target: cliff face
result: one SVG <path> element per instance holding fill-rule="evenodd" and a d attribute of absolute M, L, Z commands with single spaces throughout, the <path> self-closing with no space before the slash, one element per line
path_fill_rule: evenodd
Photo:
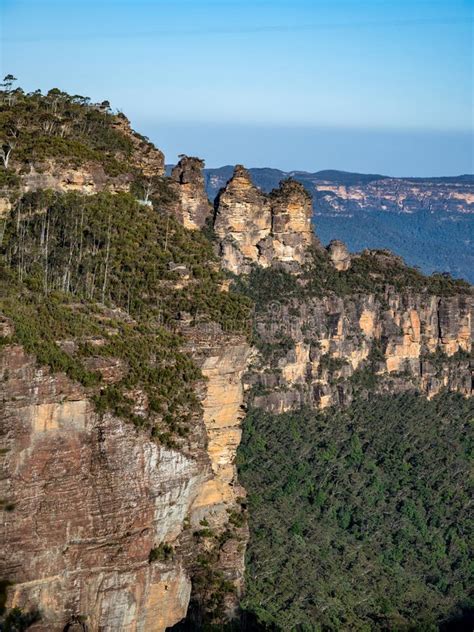
<path fill-rule="evenodd" d="M 214 229 L 219 240 L 219 248 L 223 265 L 236 274 L 248 272 L 252 263 L 266 267 L 278 262 L 294 269 L 305 261 L 308 246 L 315 241 L 311 226 L 311 198 L 300 184 L 294 181 L 285 181 L 267 196 L 252 183 L 249 172 L 238 164 L 232 177 L 216 198 Z"/>
<path fill-rule="evenodd" d="M 415 290 L 398 291 L 387 281 L 384 292 L 359 291 L 345 296 L 337 296 L 328 285 L 325 297 L 290 298 L 275 293 L 269 303 L 256 307 L 255 326 L 260 350 L 247 377 L 251 404 L 273 413 L 279 413 L 305 406 L 324 408 L 334 405 L 349 405 L 366 371 L 375 373 L 375 383 L 369 388 L 384 392 L 395 392 L 416 388 L 430 398 L 445 389 L 471 396 L 473 364 L 471 359 L 474 301 L 471 293 L 449 296 L 429 294 L 425 289 Z M 278 264 L 299 276 L 308 257 L 311 244 L 321 251 L 320 243 L 311 235 L 311 199 L 300 183 L 290 180 L 281 182 L 279 188 L 266 195 L 253 185 L 248 171 L 237 165 L 231 180 L 216 198 L 215 232 L 219 238 L 223 264 L 235 273 L 248 273 L 252 264 L 263 267 Z M 359 256 L 351 256 L 343 242 L 333 239 L 327 248 L 329 262 L 338 273 L 347 272 Z M 363 276 L 375 278 L 392 268 L 406 269 L 403 260 L 388 251 L 375 251 L 368 255 L 380 263 L 381 269 L 366 272 Z M 249 282 L 257 286 L 272 281 L 268 278 Z M 325 274 L 316 264 L 312 274 Z"/>
<path fill-rule="evenodd" d="M 76 191 L 85 194 L 92 194 L 104 191 L 115 193 L 129 190 L 137 172 L 148 178 L 164 175 L 164 157 L 163 153 L 143 137 L 133 131 L 127 118 L 121 114 L 113 117 L 112 128 L 130 144 L 128 156 L 118 152 L 117 159 L 127 160 L 127 168 L 120 169 L 121 173 L 115 174 L 107 171 L 99 160 L 64 160 L 49 158 L 38 162 L 33 161 L 20 170 L 20 189 L 22 193 L 47 189 L 51 189 L 60 192 Z"/>
<path fill-rule="evenodd" d="M 197 328 L 185 329 L 184 333 L 188 341 L 188 349 L 199 366 L 206 381 L 203 402 L 203 420 L 206 438 L 206 453 L 210 462 L 211 474 L 200 487 L 191 507 L 191 525 L 197 529 L 198 540 L 194 542 L 191 552 L 190 567 L 195 583 L 201 585 L 201 592 L 193 593 L 193 599 L 199 610 L 211 620 L 218 622 L 221 615 L 215 613 L 213 603 L 218 593 L 219 609 L 230 619 L 236 614 L 240 598 L 244 589 L 244 558 L 248 535 L 247 523 L 243 507 L 246 493 L 238 481 L 236 465 L 236 453 L 242 436 L 241 423 L 245 414 L 243 377 L 248 368 L 252 350 L 246 339 L 241 336 L 230 335 L 213 325 L 203 325 Z M 214 577 L 202 578 L 203 571 L 196 553 L 196 547 L 213 567 Z M 231 582 L 232 592 L 225 588 L 225 582 Z M 222 586 L 216 590 L 211 586 L 215 581 Z"/>
<path fill-rule="evenodd" d="M 101 164 L 89 161 L 79 166 L 71 165 L 65 165 L 53 160 L 49 160 L 39 164 L 31 164 L 26 172 L 21 175 L 20 186 L 22 193 L 38 191 L 44 189 L 49 189 L 59 192 L 74 191 L 85 194 L 92 194 L 104 191 L 115 193 L 129 190 L 133 177 L 131 173 L 114 176 L 108 175 Z"/>
<path fill-rule="evenodd" d="M 97 415 L 86 390 L 60 374 L 53 375 L 18 346 L 6 345 L 1 353 L 1 396 L 4 403 L 1 424 L 2 448 L 2 502 L 9 507 L 3 513 L 1 575 L 11 582 L 6 606 L 40 610 L 41 618 L 35 630 L 61 631 L 74 622 L 81 622 L 86 630 L 161 631 L 185 617 L 191 593 L 197 544 L 191 533 L 202 520 L 209 520 L 218 535 L 227 528 L 229 512 L 241 512 L 236 499 L 244 493 L 236 484 L 234 457 L 240 434 L 242 395 L 241 376 L 246 367 L 249 349 L 243 338 L 188 331 L 190 347 L 201 364 L 206 381 L 202 386 L 203 422 L 193 432 L 194 440 L 187 453 L 162 447 L 124 421 L 109 414 Z M 231 613 L 242 585 L 245 530 L 240 529 L 239 542 L 231 533 L 222 549 L 216 548 L 216 567 L 238 588 L 236 593 L 227 597 L 226 608 Z M 11 334 L 11 326 L 4 321 L 4 335 Z M 153 549 L 159 551 L 155 561 L 149 556 Z M 108 376 L 114 375 L 112 361 Z M 164 544 L 172 547 L 167 553 Z"/>
<path fill-rule="evenodd" d="M 361 183 L 348 185 L 333 182 L 313 180 L 314 191 L 320 194 L 321 198 L 336 213 L 345 213 L 374 208 L 378 207 L 387 212 L 400 212 L 409 213 L 418 212 L 423 209 L 448 213 L 474 213 L 474 195 L 471 184 L 428 181 L 412 181 L 405 179 L 384 178 L 375 180 L 366 184 Z"/>
<path fill-rule="evenodd" d="M 2 527 L 3 556 L 1 573 L 14 584 L 8 595 L 7 607 L 36 608 L 42 613 L 38 630 L 63 630 L 67 624 L 81 619 L 92 630 L 163 630 L 185 615 L 191 588 L 190 581 L 180 560 L 161 564 L 148 564 L 151 549 L 163 542 L 173 543 L 181 531 L 183 521 L 205 475 L 198 462 L 171 450 L 166 450 L 138 435 L 130 425 L 109 415 L 99 418 L 83 390 L 60 375 L 53 376 L 40 367 L 18 347 L 6 347 L 2 355 L 2 395 L 5 406 L 2 417 L 3 459 L 3 494 L 14 507 L 10 512 L 5 512 Z"/>
<path fill-rule="evenodd" d="M 131 183 L 139 176 L 146 178 L 162 177 L 165 173 L 164 154 L 145 138 L 132 129 L 129 121 L 123 114 L 113 115 L 107 112 L 100 112 L 95 108 L 88 110 L 79 108 L 75 125 L 71 121 L 72 114 L 67 110 L 62 114 L 54 110 L 55 103 L 46 104 L 47 113 L 41 111 L 41 106 L 30 104 L 27 116 L 20 111 L 13 115 L 11 125 L 18 127 L 19 141 L 13 150 L 9 169 L 15 180 L 15 187 L 0 188 L 0 217 L 11 209 L 12 192 L 21 195 L 28 192 L 50 189 L 60 192 L 76 191 L 85 194 L 93 194 L 104 191 L 115 193 L 129 191 Z M 101 144 L 94 144 L 94 133 L 99 130 L 106 135 Z M 78 104 L 64 102 L 71 108 Z M 37 119 L 33 116 L 35 107 L 39 109 L 36 114 Z M 111 147 L 102 147 L 109 142 Z M 8 137 L 7 131 L 3 130 L 3 134 Z"/>
<path fill-rule="evenodd" d="M 97 392 L 41 365 L 18 344 L 13 344 L 13 323 L 0 319 L 1 476 L 2 543 L 0 579 L 8 581 L 6 608 L 39 609 L 41 618 L 34 628 L 41 632 L 80 629 L 92 632 L 161 632 L 185 617 L 189 607 L 217 624 L 234 615 L 243 590 L 244 556 L 248 537 L 244 491 L 237 478 L 235 459 L 247 404 L 274 413 L 306 407 L 348 406 L 356 392 L 367 398 L 374 391 L 391 393 L 414 389 L 430 398 L 445 388 L 470 396 L 472 387 L 471 345 L 474 315 L 471 291 L 445 294 L 409 287 L 397 289 L 385 279 L 393 265 L 402 265 L 397 257 L 382 255 L 386 270 L 368 268 L 360 278 L 378 283 L 377 292 L 364 284 L 339 295 L 335 290 L 344 275 L 361 265 L 361 255 L 350 255 L 343 242 L 333 241 L 325 252 L 313 234 L 311 198 L 300 183 L 288 179 L 268 194 L 253 185 L 248 171 L 239 165 L 217 199 L 213 216 L 205 191 L 201 160 L 184 156 L 171 174 L 170 185 L 175 197 L 168 208 L 186 228 L 197 231 L 211 215 L 222 266 L 252 283 L 255 270 L 270 275 L 256 282 L 252 292 L 271 294 L 269 300 L 256 303 L 254 318 L 256 349 L 230 326 L 240 315 L 236 302 L 212 302 L 231 282 L 218 276 L 218 264 L 206 252 L 205 237 L 184 230 L 156 209 L 127 198 L 111 220 L 113 202 L 125 196 L 96 196 L 103 201 L 92 211 L 85 239 L 79 217 L 64 218 L 69 207 L 35 209 L 8 225 L 5 267 L 22 279 L 41 270 L 25 293 L 69 288 L 76 301 L 83 301 L 81 279 L 86 268 L 104 303 L 109 296 L 140 313 L 153 312 L 152 331 L 168 341 L 168 349 L 159 348 L 146 371 L 165 392 L 146 391 L 131 379 L 125 395 L 135 426 L 116 410 L 97 411 Z M 112 170 L 109 163 L 91 160 L 68 164 L 51 158 L 19 172 L 19 193 L 47 188 L 84 193 L 128 191 L 136 174 L 149 179 L 163 176 L 163 154 L 131 130 L 125 117 L 114 117 L 114 131 L 126 140 L 127 169 Z M 129 368 L 122 358 L 94 353 L 93 347 L 112 345 L 119 328 L 120 309 L 108 316 L 110 337 L 67 340 L 51 334 L 45 363 L 55 364 L 57 349 L 73 349 L 70 359 L 77 360 L 82 348 L 85 369 L 101 373 L 100 389 L 119 384 Z M 177 442 L 166 444 L 166 415 L 174 424 L 186 398 L 172 391 L 166 371 L 182 361 L 176 354 L 175 328 L 180 331 L 183 350 L 202 371 L 195 390 L 202 408 L 192 416 L 192 427 L 175 425 L 183 431 Z M 324 281 L 316 294 L 303 293 L 312 280 L 305 273 L 315 254 L 320 258 L 310 274 L 333 279 L 334 288 Z M 141 376 L 148 337 L 127 356 Z M 152 409 L 152 392 L 159 423 L 151 429 L 144 411 Z M 265 287 L 279 271 L 287 275 L 275 291 Z M 214 322 L 221 308 L 229 328 Z M 94 303 L 91 310 L 100 321 L 104 308 Z M 136 292 L 132 291 L 140 273 L 147 279 Z M 81 311 L 72 309 L 64 319 L 75 319 Z M 12 208 L 9 201 L 0 210 L 7 216 Z M 123 405 L 122 393 L 109 391 Z M 71 270 L 77 270 L 77 279 L 71 284 Z M 139 249 L 151 252 L 152 263 Z M 114 241 L 114 228 L 123 238 Z M 293 283 L 301 292 L 288 292 Z M 161 238 L 164 247 L 153 250 Z"/>
<path fill-rule="evenodd" d="M 275 301 L 257 316 L 256 328 L 264 351 L 257 364 L 257 371 L 250 383 L 257 389 L 253 404 L 276 413 L 298 408 L 302 405 L 318 408 L 350 403 L 355 390 L 364 388 L 364 370 L 374 371 L 376 382 L 367 388 L 384 392 L 398 392 L 414 387 L 430 398 L 444 388 L 471 396 L 473 364 L 468 358 L 471 351 L 474 314 L 473 296 L 438 297 L 396 292 L 389 288 L 383 297 L 373 295 L 356 295 L 345 297 L 328 297 L 306 301 L 291 300 L 286 304 Z M 282 352 L 283 341 L 287 341 L 287 351 Z"/>

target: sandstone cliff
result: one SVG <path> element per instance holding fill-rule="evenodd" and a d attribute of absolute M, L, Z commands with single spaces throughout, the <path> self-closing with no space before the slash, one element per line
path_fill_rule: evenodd
<path fill-rule="evenodd" d="M 371 295 L 334 296 L 302 301 L 294 298 L 284 304 L 274 300 L 255 319 L 262 352 L 250 381 L 255 390 L 253 404 L 276 413 L 298 408 L 302 405 L 318 408 L 349 404 L 355 391 L 362 389 L 393 393 L 414 387 L 430 398 L 444 388 L 470 396 L 472 392 L 473 363 L 470 358 L 474 317 L 474 301 L 472 296 L 436 297 L 397 292 L 389 288 L 383 296 Z"/>
<path fill-rule="evenodd" d="M 41 618 L 35 630 L 60 631 L 79 621 L 85 630 L 162 631 L 186 616 L 196 567 L 196 547 L 214 555 L 214 571 L 236 587 L 237 593 L 222 593 L 227 612 L 233 613 L 243 579 L 243 558 L 246 530 L 229 525 L 229 515 L 241 515 L 237 499 L 245 494 L 237 485 L 234 458 L 239 441 L 243 394 L 241 379 L 250 349 L 243 338 L 224 336 L 215 329 L 188 331 L 189 349 L 201 365 L 204 378 L 200 391 L 203 407 L 202 422 L 193 430 L 193 441 L 185 452 L 161 446 L 127 422 L 108 413 L 99 416 L 87 391 L 61 374 L 53 375 L 16 345 L 4 345 L 1 353 L 2 441 L 2 471 L 1 498 L 7 509 L 3 511 L 1 573 L 10 583 L 6 607 L 40 611 Z M 202 544 L 192 535 L 203 521 L 212 526 L 215 535 Z M 4 334 L 11 335 L 11 326 L 4 321 Z M 225 531 L 226 537 L 221 545 L 215 539 Z M 114 362 L 111 358 L 109 375 L 113 375 Z"/>
<path fill-rule="evenodd" d="M 21 131 L 7 172 L 0 172 L 2 253 L 0 264 L 0 309 L 9 315 L 0 319 L 1 461 L 2 550 L 0 558 L 1 616 L 17 607 L 23 613 L 40 612 L 32 629 L 56 632 L 66 630 L 163 631 L 185 617 L 191 599 L 210 622 L 221 622 L 235 613 L 243 584 L 246 531 L 244 490 L 238 485 L 234 460 L 244 411 L 242 378 L 251 350 L 242 328 L 241 298 L 223 291 L 224 279 L 208 242 L 198 233 L 210 211 L 202 176 L 202 160 L 183 157 L 170 179 L 164 179 L 164 154 L 132 129 L 124 115 L 113 115 L 107 106 L 89 105 L 86 99 L 51 90 L 48 95 L 19 93 L 12 113 L 0 102 L 2 133 L 10 133 L 5 119 Z"/>
<path fill-rule="evenodd" d="M 203 228 L 204 225 L 211 212 L 211 206 L 205 190 L 203 171 L 204 161 L 194 157 L 183 156 L 171 172 L 172 187 L 177 196 L 177 204 L 173 210 L 178 220 L 187 228 L 194 230 Z"/>
<path fill-rule="evenodd" d="M 89 159 L 79 160 L 75 157 L 71 159 L 63 158 L 46 158 L 35 161 L 29 161 L 27 165 L 16 164 L 20 177 L 20 193 L 49 189 L 60 192 L 75 191 L 87 194 L 92 194 L 104 191 L 116 192 L 129 190 L 137 172 L 148 178 L 164 176 L 164 154 L 146 139 L 133 130 L 128 119 L 121 114 L 115 116 L 110 116 L 112 129 L 129 144 L 127 151 L 117 152 L 116 158 L 125 163 L 118 174 L 109 170 L 99 156 L 94 160 Z"/>
<path fill-rule="evenodd" d="M 125 117 L 94 112 L 84 115 L 83 127 L 112 125 L 106 136 L 115 151 L 65 144 L 83 152 L 76 162 L 49 155 L 15 167 L 19 180 L 2 208 L 7 219 L 3 247 L 5 279 L 26 284 L 16 297 L 23 347 L 9 318 L 0 320 L 1 461 L 2 554 L 0 564 L 7 609 L 40 610 L 40 619 L 33 628 L 41 632 L 66 630 L 160 632 L 186 617 L 189 605 L 209 622 L 220 623 L 236 613 L 243 586 L 245 548 L 248 536 L 244 491 L 238 482 L 235 459 L 247 405 L 276 413 L 307 407 L 348 406 L 354 395 L 415 390 L 430 398 L 444 389 L 472 395 L 472 333 L 474 317 L 472 288 L 440 277 L 430 280 L 405 266 L 397 256 L 381 251 L 351 255 L 341 241 L 332 241 L 325 251 L 312 231 L 312 200 L 301 184 L 288 179 L 268 194 L 257 188 L 241 165 L 218 195 L 213 214 L 205 192 L 202 160 L 183 156 L 166 182 L 173 199 L 158 194 L 155 208 L 124 194 L 138 176 L 146 181 L 163 176 L 163 154 L 133 131 Z M 235 324 L 243 317 L 229 275 L 226 279 L 200 231 L 210 217 L 223 267 L 238 276 L 233 285 L 254 299 L 254 348 Z M 46 188 L 87 194 L 84 198 L 65 195 L 28 204 L 14 216 L 16 196 Z M 33 294 L 45 320 L 59 318 L 55 330 L 21 312 L 22 302 Z M 125 331 L 123 320 L 139 342 L 131 351 L 116 343 Z M 200 404 L 181 425 L 188 390 L 192 390 Z M 86 303 L 95 320 L 87 337 L 82 330 L 81 310 Z M 49 114 L 57 94 L 38 104 Z M 67 337 L 71 321 L 79 323 L 77 336 Z M 107 335 L 96 334 L 96 324 L 107 321 Z M 200 370 L 199 379 L 191 379 L 190 361 Z M 61 311 L 60 291 L 68 295 L 67 309 Z M 41 325 L 42 341 L 30 329 Z M 74 138 L 84 139 L 82 126 Z M 95 195 L 102 190 L 119 195 Z M 162 343 L 149 349 L 155 337 Z M 187 230 L 173 222 L 172 213 Z"/>
<path fill-rule="evenodd" d="M 239 164 L 235 169 L 232 177 L 216 198 L 215 209 L 214 229 L 219 241 L 219 249 L 223 265 L 233 273 L 248 273 L 252 262 L 265 268 L 275 263 L 285 264 L 288 268 L 296 269 L 305 261 L 308 247 L 316 241 L 311 226 L 312 205 L 311 199 L 301 184 L 291 180 L 285 181 L 267 196 L 252 183 L 249 172 Z"/>

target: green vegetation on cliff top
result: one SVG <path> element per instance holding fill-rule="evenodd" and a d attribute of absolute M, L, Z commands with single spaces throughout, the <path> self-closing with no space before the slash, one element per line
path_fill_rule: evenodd
<path fill-rule="evenodd" d="M 100 163 L 108 175 L 115 176 L 131 170 L 128 162 L 133 148 L 130 138 L 116 127 L 118 116 L 112 114 L 108 102 L 98 105 L 90 103 L 90 99 L 79 95 L 72 96 L 58 89 L 52 89 L 45 96 L 39 91 L 25 93 L 20 88 L 0 92 L 0 137 L 5 145 L 11 147 L 10 165 L 8 170 L 0 169 L 0 186 L 11 186 L 14 182 L 14 171 L 29 171 L 31 164 L 41 169 L 41 163 L 51 159 L 63 165 L 78 166 L 89 161 Z"/>
<path fill-rule="evenodd" d="M 331 262 L 328 253 L 321 249 L 314 249 L 301 275 L 294 275 L 282 268 L 262 268 L 255 265 L 249 275 L 236 278 L 235 283 L 236 289 L 250 297 L 254 302 L 258 311 L 274 301 L 288 302 L 292 299 L 304 301 L 329 295 L 345 296 L 362 293 L 383 296 L 389 286 L 398 292 L 409 292 L 442 296 L 472 293 L 472 286 L 465 281 L 453 278 L 448 274 L 434 274 L 430 276 L 424 275 L 418 270 L 405 265 L 401 259 L 388 251 L 365 251 L 352 257 L 352 266 L 346 271 L 337 271 Z"/>
<path fill-rule="evenodd" d="M 252 410 L 247 418 L 239 457 L 241 478 L 249 493 L 251 541 L 247 559 L 247 593 L 244 606 L 264 624 L 285 630 L 431 630 L 466 602 L 472 527 L 468 519 L 468 457 L 472 450 L 466 429 L 474 414 L 468 400 L 447 394 L 430 402 L 411 394 L 355 402 L 350 409 L 323 413 L 304 411 L 274 417 Z M 166 445 L 174 446 L 192 430 L 193 417 L 200 410 L 195 388 L 201 374 L 184 350 L 181 323 L 217 322 L 225 332 L 249 334 L 251 306 L 263 311 L 271 301 L 305 300 L 329 294 L 384 293 L 388 284 L 396 290 L 442 296 L 473 291 L 469 285 L 442 275 L 426 277 L 385 252 L 360 254 L 347 272 L 336 272 L 325 252 L 317 251 L 300 277 L 278 269 L 254 269 L 248 277 L 234 280 L 236 292 L 221 292 L 224 275 L 204 234 L 186 230 L 163 210 L 174 195 L 166 179 L 161 179 L 151 207 L 137 202 L 132 194 L 63 194 L 44 191 L 23 195 L 2 227 L 0 282 L 0 311 L 14 322 L 14 338 L 0 339 L 1 343 L 19 342 L 43 364 L 84 384 L 100 413 L 110 411 L 135 423 Z M 90 160 L 100 163 L 110 176 L 128 172 L 132 146 L 129 138 L 117 130 L 107 104 L 91 107 L 86 99 L 54 90 L 45 95 L 17 90 L 1 99 L 0 132 L 14 147 L 11 157 L 16 170 L 0 169 L 0 187 L 16 187 L 17 172 L 48 159 L 74 165 Z M 111 360 L 117 361 L 118 375 L 112 383 L 105 381 L 99 367 Z M 143 391 L 149 403 L 144 413 L 137 405 L 135 391 Z M 202 581 L 210 583 L 211 561 L 203 566 Z"/>
<path fill-rule="evenodd" d="M 138 202 L 129 194 L 83 196 L 75 193 L 63 194 L 44 191 L 24 196 L 3 229 L 0 311 L 12 320 L 15 328 L 14 339 L 54 371 L 63 371 L 90 389 L 99 412 L 111 411 L 145 428 L 164 443 L 172 445 L 177 435 L 184 436 L 189 432 L 192 417 L 199 409 L 194 387 L 201 374 L 183 349 L 184 341 L 179 332 L 179 322 L 185 313 L 186 322 L 197 323 L 213 321 L 229 332 L 247 333 L 249 320 L 249 301 L 245 297 L 220 290 L 224 277 L 216 262 L 210 245 L 201 234 L 187 230 L 170 217 Z M 103 384 L 97 368 L 101 358 L 116 358 L 124 367 L 124 375 L 112 384 Z M 137 413 L 133 390 L 142 388 L 148 400 L 148 413 Z"/>

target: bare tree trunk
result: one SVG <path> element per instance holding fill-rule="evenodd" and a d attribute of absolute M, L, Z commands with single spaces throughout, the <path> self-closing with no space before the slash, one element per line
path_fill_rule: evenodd
<path fill-rule="evenodd" d="M 1 222 L 0 231 L 0 245 L 1 247 L 3 243 L 3 239 L 6 226 L 7 223 L 6 220 L 2 220 Z"/>
<path fill-rule="evenodd" d="M 14 146 L 9 144 L 10 145 L 4 145 L 0 151 L 0 156 L 2 159 L 5 169 L 8 169 L 9 161 Z"/>
<path fill-rule="evenodd" d="M 101 302 L 104 303 L 105 301 L 105 296 L 107 281 L 109 262 L 110 251 L 111 229 L 111 215 L 109 215 L 108 230 L 107 234 L 106 257 L 105 262 L 104 279 L 103 283 L 102 292 Z"/>
<path fill-rule="evenodd" d="M 167 250 L 168 246 L 168 240 L 169 222 L 169 214 L 167 217 L 166 231 L 165 240 L 165 251 Z"/>
<path fill-rule="evenodd" d="M 48 260 L 49 238 L 49 215 L 47 219 L 46 230 L 46 235 L 44 253 L 44 289 L 45 295 L 48 291 Z"/>
<path fill-rule="evenodd" d="M 83 238 L 83 233 L 84 213 L 84 205 L 82 205 L 81 212 L 80 232 L 80 236 L 79 257 L 79 264 L 82 260 Z"/>

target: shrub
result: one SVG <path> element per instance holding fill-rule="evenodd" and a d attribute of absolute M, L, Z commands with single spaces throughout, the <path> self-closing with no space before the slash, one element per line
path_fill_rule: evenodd
<path fill-rule="evenodd" d="M 174 547 L 167 543 L 160 543 L 160 545 L 151 549 L 149 556 L 149 563 L 156 561 L 165 562 L 173 559 L 174 555 Z"/>

